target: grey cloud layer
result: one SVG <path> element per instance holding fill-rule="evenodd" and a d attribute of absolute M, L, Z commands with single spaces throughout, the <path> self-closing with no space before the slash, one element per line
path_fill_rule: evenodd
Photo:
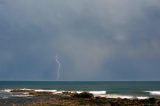
<path fill-rule="evenodd" d="M 0 39 L 4 41 L 10 41 L 8 39 L 16 45 L 15 49 L 11 50 L 12 46 L 8 46 L 9 52 L 12 56 L 5 57 L 8 62 L 10 57 L 13 60 L 20 56 L 21 54 L 24 59 L 26 55 L 34 59 L 41 58 L 39 64 L 46 63 L 40 67 L 34 65 L 34 71 L 40 73 L 45 73 L 46 67 L 48 67 L 48 73 L 56 74 L 56 63 L 53 62 L 53 58 L 58 52 L 61 58 L 63 69 L 61 80 L 149 80 L 148 77 L 150 73 L 157 73 L 159 68 L 160 50 L 158 48 L 160 47 L 159 38 L 160 31 L 158 29 L 160 21 L 159 22 L 160 15 L 159 13 L 160 9 L 159 0 L 133 0 L 135 1 L 127 0 L 100 0 L 102 1 L 94 0 L 82 0 L 78 1 L 72 0 L 49 0 L 45 1 L 41 0 L 20 0 L 14 1 L 5 1 L 2 5 L 1 3 L 0 11 L 3 15 L 0 19 L 3 23 L 0 27 L 5 30 L 0 31 L 2 37 Z M 45 76 L 37 75 L 37 79 L 45 79 Z M 159 76 L 149 79 L 154 80 L 159 79 Z M 3 52 L 7 52 L 7 49 L 3 49 Z M 146 73 L 146 77 L 142 76 Z M 21 52 L 25 50 L 27 52 Z M 54 73 L 50 72 L 54 70 Z M 53 64 L 53 68 L 51 68 Z"/>

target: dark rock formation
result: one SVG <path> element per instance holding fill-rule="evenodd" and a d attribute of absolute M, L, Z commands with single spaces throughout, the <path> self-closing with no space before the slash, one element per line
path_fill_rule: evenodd
<path fill-rule="evenodd" d="M 74 93 L 70 96 L 77 98 L 93 98 L 95 96 L 93 94 L 85 92 L 83 92 L 79 94 L 78 93 Z"/>

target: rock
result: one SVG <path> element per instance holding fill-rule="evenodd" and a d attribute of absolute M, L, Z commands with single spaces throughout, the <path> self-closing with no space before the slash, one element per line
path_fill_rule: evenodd
<path fill-rule="evenodd" d="M 157 101 L 155 106 L 160 106 L 160 101 Z"/>
<path fill-rule="evenodd" d="M 25 90 L 17 89 L 13 89 L 15 90 L 11 90 L 11 92 L 33 92 L 35 90 Z"/>
<path fill-rule="evenodd" d="M 70 95 L 66 95 L 65 94 L 61 95 L 62 100 L 63 99 L 68 99 L 72 97 Z"/>
<path fill-rule="evenodd" d="M 29 95 L 38 96 L 52 96 L 54 94 L 51 92 L 29 92 Z"/>
<path fill-rule="evenodd" d="M 79 94 L 77 93 L 75 93 L 71 96 L 73 97 L 80 98 L 93 98 L 94 97 L 93 94 L 85 92 L 83 92 Z"/>

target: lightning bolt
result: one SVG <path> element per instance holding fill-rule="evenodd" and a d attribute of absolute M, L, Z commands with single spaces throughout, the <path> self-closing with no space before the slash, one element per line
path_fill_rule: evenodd
<path fill-rule="evenodd" d="M 57 73 L 57 77 L 56 80 L 58 81 L 60 78 L 60 74 L 61 62 L 60 63 L 59 58 L 56 54 L 56 61 L 58 65 Z"/>

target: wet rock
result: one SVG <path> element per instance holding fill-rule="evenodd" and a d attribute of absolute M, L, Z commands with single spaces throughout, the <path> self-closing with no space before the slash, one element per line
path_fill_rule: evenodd
<path fill-rule="evenodd" d="M 29 92 L 29 95 L 38 96 L 52 96 L 54 94 L 51 92 Z"/>
<path fill-rule="evenodd" d="M 93 94 L 85 92 L 83 92 L 79 94 L 77 93 L 72 94 L 72 97 L 81 98 L 93 98 L 95 96 Z"/>
<path fill-rule="evenodd" d="M 34 92 L 34 90 L 25 90 L 17 89 L 13 89 L 15 90 L 11 90 L 11 92 Z"/>

